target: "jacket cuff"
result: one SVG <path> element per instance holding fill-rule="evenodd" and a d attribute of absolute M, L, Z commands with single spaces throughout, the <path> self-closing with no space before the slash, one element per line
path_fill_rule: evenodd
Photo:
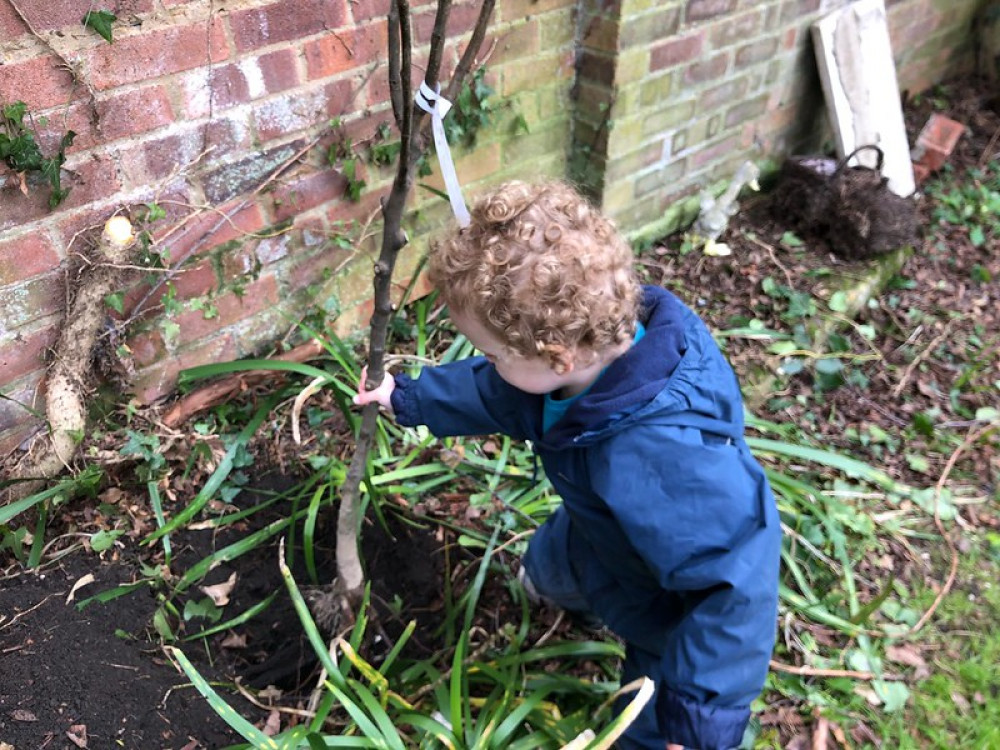
<path fill-rule="evenodd" d="M 656 707 L 661 730 L 668 742 L 700 750 L 731 750 L 740 746 L 750 715 L 749 707 L 734 707 L 714 706 L 696 702 L 670 690 L 661 684 L 658 691 Z"/>
<path fill-rule="evenodd" d="M 395 387 L 390 398 L 392 408 L 395 421 L 402 426 L 413 427 L 422 423 L 419 417 L 419 408 L 414 391 L 415 381 L 406 374 L 395 375 Z"/>

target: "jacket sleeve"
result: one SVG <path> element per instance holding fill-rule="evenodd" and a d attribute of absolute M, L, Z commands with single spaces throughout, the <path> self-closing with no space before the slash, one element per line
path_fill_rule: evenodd
<path fill-rule="evenodd" d="M 541 398 L 516 389 L 501 379 L 493 366 L 483 357 L 477 356 L 440 366 L 424 369 L 416 379 L 403 375 L 396 376 L 396 386 L 391 399 L 397 423 L 406 426 L 426 425 L 435 436 L 482 435 L 501 433 L 519 439 L 536 439 L 540 429 Z"/>
<path fill-rule="evenodd" d="M 627 444 L 604 451 L 594 484 L 623 533 L 658 586 L 667 626 L 651 629 L 626 615 L 619 622 L 625 640 L 637 640 L 649 655 L 648 671 L 657 682 L 656 708 L 661 730 L 670 742 L 704 750 L 725 750 L 739 746 L 749 715 L 749 704 L 761 692 L 768 669 L 776 627 L 780 546 L 780 525 L 775 504 L 763 473 L 743 441 L 710 436 L 690 427 L 658 428 L 631 435 Z"/>

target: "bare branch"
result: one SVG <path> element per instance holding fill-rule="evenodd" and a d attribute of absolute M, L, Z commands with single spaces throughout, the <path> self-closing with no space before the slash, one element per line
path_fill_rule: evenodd
<path fill-rule="evenodd" d="M 451 7 L 451 0 L 439 0 L 432 34 L 427 68 L 425 78 L 427 84 L 431 89 L 435 89 L 439 78 L 447 30 L 447 22 Z"/>
<path fill-rule="evenodd" d="M 476 59 L 479 49 L 482 45 L 495 4 L 495 0 L 484 0 L 472 34 L 468 44 L 457 66 L 445 93 L 445 98 L 451 101 L 455 99 L 465 78 L 469 73 Z"/>
<path fill-rule="evenodd" d="M 396 124 L 402 134 L 403 131 L 403 92 L 400 69 L 401 61 L 400 17 L 398 6 L 393 1 L 388 16 L 388 80 L 391 104 Z"/>

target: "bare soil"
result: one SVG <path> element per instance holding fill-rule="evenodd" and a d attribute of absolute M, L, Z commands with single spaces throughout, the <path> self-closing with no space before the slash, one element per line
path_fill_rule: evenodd
<path fill-rule="evenodd" d="M 183 748 L 217 748 L 239 741 L 175 667 L 161 647 L 151 619 L 160 602 L 151 587 L 81 609 L 76 605 L 88 596 L 143 577 L 142 567 L 163 564 L 162 547 L 137 544 L 155 523 L 127 463 L 112 471 L 120 481 L 94 498 L 77 498 L 50 524 L 49 535 L 57 534 L 39 571 L 25 571 L 0 549 L 0 748 Z M 807 423 L 833 447 L 863 453 L 899 479 L 925 485 L 941 474 L 953 457 L 916 443 L 910 451 L 929 450 L 931 466 L 919 473 L 899 453 L 859 445 L 850 432 L 876 425 L 889 434 L 900 433 L 918 412 L 935 411 L 939 422 L 962 436 L 970 427 L 969 410 L 991 405 L 992 383 L 1000 378 L 996 338 L 1000 327 L 1000 238 L 991 236 L 983 247 L 974 247 L 967 232 L 934 225 L 929 200 L 920 205 L 923 238 L 899 275 L 909 282 L 881 293 L 861 318 L 878 332 L 870 344 L 847 328 L 846 340 L 854 353 L 878 355 L 851 366 L 864 376 L 822 393 L 808 371 L 790 378 L 759 403 L 762 415 L 777 421 Z M 671 238 L 639 258 L 647 281 L 670 287 L 719 331 L 755 320 L 774 324 L 789 312 L 763 291 L 765 278 L 821 298 L 830 297 L 830 272 L 860 275 L 870 264 L 836 257 L 820 241 L 789 247 L 783 224 L 763 197 L 746 203 L 723 237 L 735 251 L 729 258 L 707 258 L 697 251 L 681 254 L 682 237 Z M 300 706 L 315 684 L 315 666 L 278 572 L 276 543 L 261 546 L 253 555 L 212 570 L 206 583 L 222 583 L 235 571 L 239 578 L 232 609 L 238 612 L 277 591 L 275 602 L 264 614 L 232 632 L 210 637 L 207 648 L 188 642 L 183 650 L 243 715 L 261 725 L 274 715 L 272 706 L 251 704 L 233 685 L 275 686 L 274 706 Z M 411 646 L 426 655 L 434 651 L 443 603 L 443 581 L 466 561 L 444 556 L 449 541 L 440 530 L 403 523 L 390 513 L 387 528 L 369 518 L 364 533 L 365 554 L 387 643 L 403 622 L 416 618 L 420 624 Z M 951 161 L 957 171 L 997 159 L 1000 116 L 991 89 L 970 80 L 947 86 L 948 114 L 970 126 Z M 286 436 L 256 446 L 253 484 L 264 491 L 288 486 L 295 478 L 298 450 Z M 973 446 L 954 457 L 953 477 L 994 498 L 1000 475 L 995 441 Z M 172 574 L 269 520 L 262 518 L 221 533 L 188 530 L 174 534 Z M 728 343 L 727 354 L 744 380 L 781 364 L 763 342 L 734 336 Z M 98 554 L 79 542 L 109 520 L 100 503 L 114 504 L 133 526 L 110 550 Z M 932 95 L 906 106 L 912 140 L 936 103 Z M 995 502 L 962 510 L 967 524 L 1000 526 Z M 495 584 L 486 594 L 494 623 L 508 617 L 504 588 Z M 448 497 L 433 512 L 471 522 L 460 497 Z M 197 487 L 196 477 L 178 485 L 165 510 L 181 507 Z M 975 384 L 953 397 L 948 387 L 965 371 Z M 985 352 L 978 367 L 968 370 L 969 347 Z M 537 615 L 540 633 L 554 623 L 550 612 Z M 904 313 L 912 308 L 928 313 L 917 326 Z M 89 574 L 95 578 L 67 601 L 73 586 Z M 319 562 L 329 566 L 332 552 Z"/>

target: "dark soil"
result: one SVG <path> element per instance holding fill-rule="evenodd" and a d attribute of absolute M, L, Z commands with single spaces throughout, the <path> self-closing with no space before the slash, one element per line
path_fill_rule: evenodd
<path fill-rule="evenodd" d="M 156 524 L 128 464 L 116 468 L 118 480 L 95 501 L 81 498 L 63 508 L 46 533 L 56 536 L 40 570 L 27 572 L 0 550 L 0 748 L 215 748 L 239 742 L 161 648 L 152 622 L 159 595 L 151 586 L 105 603 L 76 607 L 81 599 L 145 577 L 143 567 L 163 564 L 163 547 L 137 544 Z M 823 390 L 808 371 L 785 380 L 759 400 L 758 412 L 777 421 L 811 425 L 830 447 L 864 453 L 899 479 L 925 486 L 942 473 L 951 455 L 930 452 L 931 465 L 920 474 L 897 453 L 850 439 L 851 430 L 875 424 L 891 435 L 909 425 L 917 412 L 936 412 L 938 423 L 961 437 L 970 427 L 969 412 L 995 401 L 994 381 L 1000 380 L 996 337 L 1000 327 L 1000 261 L 996 237 L 975 248 L 967 232 L 935 226 L 926 200 L 919 209 L 925 238 L 899 274 L 909 282 L 882 294 L 861 318 L 878 332 L 870 344 L 848 331 L 844 339 L 853 353 L 879 355 L 851 366 L 857 375 L 836 389 Z M 835 256 L 820 238 L 800 246 L 787 244 L 787 224 L 777 219 L 766 198 L 747 201 L 723 238 L 735 251 L 726 259 L 681 252 L 682 238 L 673 238 L 639 258 L 647 280 L 673 289 L 719 331 L 756 319 L 775 326 L 789 312 L 763 291 L 766 278 L 821 299 L 830 297 L 830 274 L 859 274 L 870 266 Z M 179 644 L 199 670 L 241 714 L 260 725 L 276 719 L 284 728 L 286 716 L 273 709 L 302 706 L 314 687 L 316 667 L 278 571 L 276 541 L 210 572 L 206 582 L 215 585 L 237 574 L 230 610 L 239 612 L 277 591 L 272 607 L 246 625 L 209 638 L 206 649 L 198 640 Z M 419 657 L 435 652 L 446 576 L 461 583 L 465 561 L 440 526 L 419 527 L 389 513 L 386 528 L 369 517 L 363 537 L 382 647 L 392 643 L 406 621 L 417 619 L 419 628 L 409 645 Z M 957 172 L 996 158 L 1000 119 L 988 88 L 962 81 L 945 92 L 951 105 L 946 113 L 970 126 L 951 161 Z M 278 517 L 284 508 L 275 504 L 273 514 L 222 532 L 186 530 L 172 535 L 174 577 L 208 553 Z M 262 491 L 290 484 L 302 451 L 287 438 L 271 435 L 258 446 L 253 482 Z M 992 494 L 1000 477 L 995 441 L 969 446 L 954 461 L 953 476 L 980 493 Z M 735 336 L 727 342 L 727 354 L 745 382 L 781 364 L 765 342 Z M 114 547 L 99 555 L 80 540 L 110 523 L 106 506 L 115 506 L 115 522 L 126 531 Z M 935 103 L 930 95 L 906 108 L 912 142 Z M 982 364 L 968 373 L 967 388 L 953 398 L 948 388 L 963 371 L 970 348 L 982 352 Z M 184 505 L 198 488 L 199 476 L 176 482 L 166 510 Z M 484 593 L 493 622 L 504 622 L 507 596 L 500 584 Z M 233 686 L 235 681 L 255 687 L 274 685 L 269 704 L 254 705 Z M 985 505 L 962 510 L 968 523 L 996 524 L 996 507 Z M 441 498 L 440 516 L 465 519 L 462 498 Z M 72 587 L 89 573 L 96 579 L 67 602 Z M 330 550 L 322 550 L 320 578 L 329 577 Z M 929 313 L 922 325 L 904 315 L 911 308 Z M 301 566 L 292 569 L 299 584 L 309 580 Z M 551 626 L 550 613 L 539 613 L 539 628 Z M 179 636 L 190 636 L 201 627 L 191 622 Z M 236 503 L 248 503 L 254 496 L 245 492 Z"/>

